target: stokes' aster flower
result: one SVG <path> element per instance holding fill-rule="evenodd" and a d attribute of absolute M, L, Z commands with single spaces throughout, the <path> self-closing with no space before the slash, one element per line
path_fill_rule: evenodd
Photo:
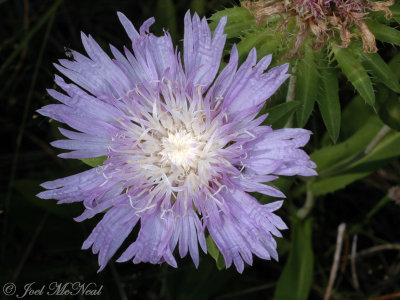
<path fill-rule="evenodd" d="M 281 206 L 282 200 L 262 206 L 248 192 L 257 192 L 276 197 L 285 198 L 279 190 L 263 183 L 276 179 L 278 175 L 315 175 L 314 164 L 305 152 L 299 149 L 309 141 L 310 132 L 303 129 L 287 129 L 275 130 L 261 124 L 267 116 L 256 117 L 264 103 L 288 77 L 286 65 L 274 68 L 265 73 L 272 56 L 266 56 L 258 62 L 255 49 L 251 51 L 246 61 L 238 68 L 238 53 L 234 45 L 228 64 L 216 78 L 226 38 L 223 31 L 227 18 L 222 18 L 212 37 L 206 20 L 195 15 L 192 19 L 188 11 L 185 17 L 183 65 L 167 31 L 162 37 L 153 36 L 148 30 L 154 19 L 147 20 L 137 32 L 132 23 L 120 12 L 119 18 L 132 42 L 133 53 L 125 48 L 124 55 L 111 45 L 114 60 L 110 58 L 90 36 L 82 35 L 82 40 L 89 58 L 72 50 L 74 60 L 60 60 L 56 68 L 75 83 L 67 83 L 57 75 L 55 81 L 66 94 L 49 89 L 49 94 L 63 104 L 49 104 L 38 111 L 42 114 L 66 124 L 77 131 L 60 128 L 61 133 L 69 139 L 54 141 L 53 146 L 74 151 L 61 154 L 63 158 L 83 159 L 104 156 L 108 157 L 102 166 L 68 177 L 44 183 L 42 187 L 49 189 L 37 195 L 44 199 L 57 199 L 59 203 L 83 202 L 86 209 L 76 220 L 81 221 L 103 212 L 104 216 L 83 245 L 84 249 L 91 248 L 96 253 L 102 270 L 140 220 L 140 230 L 135 242 L 128 247 L 117 261 L 124 261 L 160 263 L 165 261 L 176 268 L 173 252 L 179 241 L 179 253 L 182 258 L 189 252 L 196 266 L 199 262 L 198 244 L 206 253 L 206 228 L 224 257 L 228 268 L 233 262 L 240 273 L 244 270 L 244 262 L 252 264 L 252 253 L 263 259 L 277 258 L 275 236 L 281 236 L 278 229 L 286 229 L 285 224 L 273 212 Z"/>

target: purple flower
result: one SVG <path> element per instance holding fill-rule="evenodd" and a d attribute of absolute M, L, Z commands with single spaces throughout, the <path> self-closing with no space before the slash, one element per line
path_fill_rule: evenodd
<path fill-rule="evenodd" d="M 185 17 L 183 63 L 167 32 L 161 38 L 148 33 L 154 18 L 145 21 L 138 32 L 124 14 L 118 13 L 119 18 L 132 42 L 133 52 L 124 47 L 124 55 L 111 45 L 114 58 L 110 58 L 90 36 L 82 35 L 82 40 L 89 58 L 72 50 L 74 61 L 62 59 L 54 66 L 74 83 L 67 83 L 57 75 L 54 82 L 66 93 L 49 90 L 49 94 L 63 104 L 50 104 L 39 110 L 41 114 L 66 124 L 75 131 L 59 128 L 66 139 L 53 142 L 52 146 L 73 151 L 59 155 L 63 158 L 80 159 L 107 156 L 103 165 L 75 175 L 41 184 L 47 190 L 37 195 L 44 199 L 57 199 L 59 203 L 83 202 L 86 209 L 76 220 L 80 222 L 99 213 L 105 214 L 83 245 L 83 249 L 91 248 L 98 257 L 101 271 L 140 220 L 140 230 L 135 242 L 128 247 L 117 261 L 161 263 L 165 261 L 172 266 L 178 266 L 172 252 L 178 245 L 180 257 L 184 257 L 189 252 L 196 266 L 200 263 L 198 244 L 207 253 L 205 234 L 206 229 L 224 257 L 227 268 L 233 263 L 239 272 L 243 272 L 245 262 L 252 265 L 252 254 L 264 259 L 278 258 L 274 236 L 281 237 L 279 230 L 287 227 L 273 212 L 282 205 L 282 200 L 262 206 L 248 192 L 256 192 L 280 198 L 286 197 L 278 189 L 262 183 L 273 181 L 279 175 L 315 175 L 315 165 L 304 151 L 298 149 L 308 142 L 311 132 L 303 129 L 289 129 L 273 130 L 269 126 L 261 125 L 267 116 L 256 117 L 265 102 L 289 76 L 287 64 L 264 72 L 272 60 L 270 54 L 258 62 L 255 49 L 251 50 L 245 62 L 238 69 L 238 53 L 235 45 L 232 49 L 229 62 L 217 77 L 226 36 L 222 33 L 227 20 L 224 16 L 212 36 L 205 17 L 201 21 L 196 13 L 192 18 L 188 12 Z"/>

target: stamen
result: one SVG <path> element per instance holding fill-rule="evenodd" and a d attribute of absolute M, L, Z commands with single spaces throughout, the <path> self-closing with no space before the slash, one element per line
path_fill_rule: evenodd
<path fill-rule="evenodd" d="M 214 193 L 213 192 L 213 196 L 217 195 L 223 188 L 227 188 L 226 187 L 225 185 L 221 185 L 218 190 Z"/>
<path fill-rule="evenodd" d="M 255 135 L 246 130 L 247 131 L 243 131 L 252 137 L 253 139 L 253 140 L 257 137 Z"/>

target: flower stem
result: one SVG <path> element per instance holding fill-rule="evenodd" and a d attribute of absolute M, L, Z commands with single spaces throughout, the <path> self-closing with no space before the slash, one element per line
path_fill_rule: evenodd
<path fill-rule="evenodd" d="M 307 191 L 305 205 L 304 203 L 303 207 L 298 210 L 297 215 L 300 219 L 303 219 L 308 216 L 308 215 L 314 206 L 315 204 L 315 198 L 310 187 L 310 182 L 308 182 L 307 185 Z"/>
<path fill-rule="evenodd" d="M 295 88 L 296 84 L 297 76 L 295 75 L 297 66 L 297 60 L 296 60 L 292 68 L 291 72 L 292 74 L 289 80 L 288 91 L 287 90 L 286 102 L 289 102 L 294 100 L 295 98 Z M 294 115 L 292 115 L 287 122 L 284 127 L 286 128 L 290 128 L 293 127 L 293 121 Z"/>

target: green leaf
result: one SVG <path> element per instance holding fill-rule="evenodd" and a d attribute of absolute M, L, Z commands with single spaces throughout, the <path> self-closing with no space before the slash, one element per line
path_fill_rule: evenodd
<path fill-rule="evenodd" d="M 280 43 L 278 38 L 276 38 L 274 34 L 268 33 L 265 31 L 257 31 L 248 33 L 243 36 L 237 46 L 239 57 L 239 63 L 243 62 L 247 57 L 251 49 L 255 47 L 257 51 L 258 60 L 259 59 L 265 56 L 274 52 L 278 47 Z"/>
<path fill-rule="evenodd" d="M 391 9 L 393 19 L 398 23 L 400 23 L 400 5 L 395 4 L 390 7 L 390 11 Z"/>
<path fill-rule="evenodd" d="M 325 125 L 332 141 L 335 143 L 339 137 L 341 121 L 341 112 L 339 96 L 338 82 L 338 78 L 336 69 L 330 68 L 328 64 L 326 64 L 320 68 L 321 76 L 322 80 L 321 88 L 322 86 L 322 95 L 318 99 L 318 105 Z"/>
<path fill-rule="evenodd" d="M 346 173 L 339 175 L 330 177 L 313 183 L 310 187 L 314 195 L 315 196 L 319 196 L 334 192 L 335 191 L 344 188 L 349 184 L 368 175 L 371 172 L 359 172 L 357 173 Z"/>
<path fill-rule="evenodd" d="M 395 92 L 400 93 L 400 85 L 398 80 L 396 76 L 388 65 L 384 61 L 379 54 L 375 53 L 364 53 L 363 51 L 362 57 L 363 61 L 363 65 L 368 69 L 370 73 L 389 88 Z"/>
<path fill-rule="evenodd" d="M 287 194 L 293 185 L 295 181 L 295 177 L 291 176 L 282 176 L 277 179 L 273 181 L 270 185 L 279 190 L 284 194 Z M 254 193 L 257 200 L 262 204 L 267 204 L 276 201 L 276 198 L 268 195 L 262 194 Z"/>
<path fill-rule="evenodd" d="M 370 12 L 368 16 L 371 17 L 375 20 L 380 23 L 387 24 L 389 24 L 395 21 L 399 23 L 400 19 L 400 5 L 394 4 L 389 7 L 392 13 L 392 18 L 387 19 L 386 17 L 386 13 L 383 11 L 378 11 Z"/>
<path fill-rule="evenodd" d="M 384 162 L 397 157 L 400 156 L 400 132 L 391 131 L 370 153 L 361 159 L 351 166 L 352 169 L 356 167 L 360 169 L 361 165 L 364 168 L 366 164 L 369 170 L 375 170 L 376 168 L 372 168 L 372 162 L 377 162 L 382 166 Z"/>
<path fill-rule="evenodd" d="M 274 300 L 285 300 L 290 299 L 303 300 L 307 299 L 310 291 L 313 275 L 314 254 L 313 253 L 311 240 L 312 234 L 312 222 L 310 218 L 303 221 L 294 220 L 291 227 L 292 231 L 292 247 L 290 251 L 289 256 L 279 280 L 275 291 Z"/>
<path fill-rule="evenodd" d="M 398 157 L 400 154 L 400 132 L 392 132 L 385 137 L 375 148 L 372 152 L 358 160 L 343 170 L 340 174 L 329 177 L 312 183 L 311 188 L 315 196 L 326 194 L 340 189 L 345 187 L 349 184 L 368 175 L 373 172 L 382 167 L 391 160 Z"/>
<path fill-rule="evenodd" d="M 227 23 L 225 27 L 224 31 L 227 35 L 227 39 L 240 37 L 245 32 L 252 29 L 256 28 L 256 22 L 254 17 L 248 10 L 243 7 L 235 7 L 231 8 L 228 8 L 217 12 L 213 14 L 210 18 L 211 22 L 209 27 L 214 31 L 221 17 L 227 16 Z"/>
<path fill-rule="evenodd" d="M 300 101 L 289 101 L 291 102 L 287 102 L 271 107 L 272 108 L 267 108 L 265 112 L 268 113 L 268 117 L 265 122 L 269 125 L 270 125 L 275 129 L 284 127 L 284 126 L 288 121 L 291 116 L 296 110 L 300 105 Z"/>
<path fill-rule="evenodd" d="M 167 28 L 171 36 L 175 42 L 178 37 L 178 31 L 176 13 L 175 3 L 171 0 L 158 0 L 157 4 L 155 8 L 155 15 L 157 22 L 155 25 L 155 27 L 160 34 L 165 26 Z"/>
<path fill-rule="evenodd" d="M 206 237 L 207 248 L 207 252 L 213 257 L 216 262 L 216 265 L 219 271 L 225 268 L 225 262 L 223 257 L 210 235 Z"/>
<path fill-rule="evenodd" d="M 297 126 L 304 127 L 308 120 L 314 107 L 314 104 L 317 97 L 319 85 L 319 75 L 315 61 L 315 54 L 309 47 L 305 47 L 305 54 L 304 58 L 298 61 L 296 76 L 295 97 L 301 104 L 300 108 L 296 111 Z"/>
<path fill-rule="evenodd" d="M 357 57 L 348 49 L 343 48 L 333 47 L 332 49 L 339 66 L 348 79 L 360 94 L 367 104 L 373 106 L 375 102 L 375 96 L 371 80 L 368 75 L 366 71 Z"/>
<path fill-rule="evenodd" d="M 321 175 L 329 169 L 344 163 L 360 153 L 365 149 L 368 144 L 378 132 L 383 125 L 383 124 L 375 114 L 368 119 L 364 121 L 364 125 L 352 136 L 343 142 L 332 146 L 325 147 L 311 154 L 311 158 L 317 165 L 317 172 Z"/>
<path fill-rule="evenodd" d="M 103 165 L 104 161 L 108 158 L 105 156 L 100 156 L 102 157 L 98 157 L 92 158 L 82 159 L 83 162 L 88 165 L 92 167 L 97 167 Z"/>
<path fill-rule="evenodd" d="M 377 22 L 372 20 L 366 20 L 365 22 L 370 30 L 372 32 L 376 39 L 381 41 L 397 45 L 400 45 L 400 31 L 397 30 L 391 27 Z"/>
<path fill-rule="evenodd" d="M 398 80 L 400 80 L 400 53 L 399 53 L 393 57 L 388 64 L 392 71 L 395 75 Z"/>
<path fill-rule="evenodd" d="M 347 105 L 342 112 L 342 123 L 341 127 L 340 136 L 342 140 L 346 140 L 359 130 L 363 126 L 364 126 L 367 119 L 375 114 L 375 113 L 371 106 L 367 106 L 361 96 L 357 94 Z"/>
<path fill-rule="evenodd" d="M 384 86 L 380 84 L 377 87 L 378 92 L 377 95 L 377 111 L 379 116 L 384 123 L 394 129 L 400 130 L 400 97 L 395 93 Z"/>

